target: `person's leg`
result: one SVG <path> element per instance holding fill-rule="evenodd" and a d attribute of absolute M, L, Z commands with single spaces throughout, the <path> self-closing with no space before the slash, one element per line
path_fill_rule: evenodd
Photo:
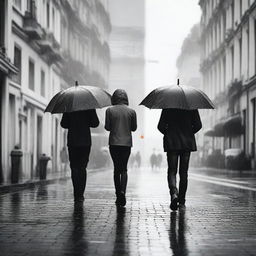
<path fill-rule="evenodd" d="M 68 147 L 70 163 L 71 171 L 71 176 L 73 185 L 74 193 L 74 199 L 76 200 L 83 199 L 83 194 L 85 189 L 86 181 L 86 175 L 87 177 L 86 168 L 89 160 L 90 148 L 91 147 Z"/>
<path fill-rule="evenodd" d="M 79 180 L 79 173 L 78 156 L 77 151 L 78 151 L 76 147 L 68 147 L 69 158 L 71 171 L 71 176 L 73 187 L 73 192 L 75 201 L 79 196 L 79 188 L 78 190 L 79 186 L 78 182 Z"/>
<path fill-rule="evenodd" d="M 176 184 L 177 164 L 178 166 L 178 154 L 174 152 L 167 152 L 167 157 L 168 169 L 168 173 L 167 177 L 170 194 L 170 195 L 177 194 L 178 194 L 178 190 Z"/>
<path fill-rule="evenodd" d="M 190 156 L 190 152 L 180 153 L 180 160 L 179 173 L 180 177 L 179 190 L 179 204 L 184 205 L 185 203 L 185 199 L 188 183 L 188 171 Z"/>
<path fill-rule="evenodd" d="M 171 197 L 171 202 L 170 206 L 171 210 L 177 210 L 178 204 L 178 190 L 176 184 L 177 165 L 178 163 L 178 154 L 174 152 L 167 152 L 168 170 L 168 177 L 167 175 L 168 181 L 169 189 Z"/>
<path fill-rule="evenodd" d="M 131 148 L 129 147 L 122 147 L 120 157 L 120 162 L 121 180 L 121 191 L 125 193 L 126 191 L 127 183 L 128 179 L 127 170 L 127 166 L 131 150 Z"/>
<path fill-rule="evenodd" d="M 87 177 L 87 168 L 86 170 L 89 160 L 90 150 L 90 146 L 84 146 L 86 147 L 81 147 L 79 153 L 80 162 L 79 171 L 78 189 L 79 197 L 83 199 L 85 189 L 86 185 Z"/>
<path fill-rule="evenodd" d="M 119 197 L 121 189 L 121 177 L 119 167 L 119 163 L 118 165 L 119 159 L 119 152 L 118 148 L 114 146 L 110 146 L 109 148 L 111 157 L 113 162 L 114 168 L 114 180 L 115 190 L 117 198 Z"/>

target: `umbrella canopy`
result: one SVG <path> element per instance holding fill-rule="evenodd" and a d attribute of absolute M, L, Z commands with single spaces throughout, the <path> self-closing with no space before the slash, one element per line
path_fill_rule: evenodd
<path fill-rule="evenodd" d="M 91 109 L 102 108 L 111 105 L 111 95 L 104 90 L 100 88 L 92 86 L 76 85 L 65 90 L 61 91 L 54 96 L 49 103 L 44 112 L 57 113 L 72 112 Z"/>
<path fill-rule="evenodd" d="M 140 104 L 145 106 L 151 109 L 166 109 L 171 108 L 188 110 L 199 109 L 213 109 L 214 105 L 205 93 L 202 91 L 193 87 L 184 85 L 180 86 L 178 83 L 178 85 L 174 85 L 161 87 L 157 88 L 150 93 L 146 97 Z"/>

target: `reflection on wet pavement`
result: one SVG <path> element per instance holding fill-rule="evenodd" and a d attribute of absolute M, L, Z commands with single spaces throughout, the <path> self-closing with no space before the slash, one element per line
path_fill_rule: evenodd
<path fill-rule="evenodd" d="M 256 203 L 254 191 L 210 183 L 200 180 L 190 179 L 188 193 L 186 211 L 171 212 L 169 208 L 169 199 L 165 169 L 154 172 L 147 169 L 129 171 L 129 183 L 127 191 L 127 207 L 118 209 L 115 205 L 115 197 L 111 170 L 89 175 L 84 204 L 74 204 L 72 197 L 72 187 L 70 181 L 47 185 L 42 185 L 31 189 L 0 195 L 0 245 L 1 255 L 100 255 L 136 255 L 179 255 L 183 256 L 192 255 L 255 255 L 256 247 Z M 227 179 L 227 176 L 219 175 L 213 176 L 213 172 L 197 170 L 191 170 L 190 175 L 204 175 L 210 179 L 219 178 Z M 241 180 L 236 176 L 237 181 L 244 182 L 247 178 L 251 183 L 253 174 L 246 176 L 244 172 Z"/>

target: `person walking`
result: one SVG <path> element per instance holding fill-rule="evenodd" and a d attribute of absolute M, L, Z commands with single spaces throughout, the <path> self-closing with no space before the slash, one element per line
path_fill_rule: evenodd
<path fill-rule="evenodd" d="M 194 134 L 198 132 L 202 128 L 202 124 L 200 118 L 198 110 L 169 109 L 163 109 L 161 115 L 158 125 L 158 129 L 164 136 L 164 150 L 167 154 L 168 169 L 168 173 L 167 177 L 169 189 L 171 197 L 171 201 L 170 208 L 173 210 L 177 210 L 178 206 L 181 208 L 185 208 L 185 200 L 188 182 L 188 170 L 191 151 L 195 151 L 197 150 L 195 138 Z M 179 159 L 179 174 L 180 178 L 179 187 L 179 191 L 176 185 L 176 177 L 177 171 L 178 161 Z"/>
<path fill-rule="evenodd" d="M 114 166 L 114 180 L 116 196 L 116 206 L 126 206 L 126 190 L 128 177 L 127 172 L 127 165 L 131 150 L 132 144 L 132 136 L 131 132 L 137 130 L 137 125 L 136 112 L 132 109 L 128 107 L 129 103 L 127 93 L 121 89 L 117 89 L 113 94 L 111 100 L 113 106 L 106 110 L 105 121 L 105 129 L 110 132 L 109 137 L 109 146 L 110 154 L 112 158 Z"/>
<path fill-rule="evenodd" d="M 91 136 L 90 127 L 96 128 L 99 124 L 99 120 L 95 109 L 90 109 L 92 110 L 76 111 L 77 112 L 64 113 L 62 117 L 61 124 L 62 127 L 68 129 L 68 137 L 67 142 L 69 157 L 71 172 L 71 176 L 73 185 L 74 197 L 75 202 L 80 202 L 84 201 L 84 193 L 86 184 L 87 174 L 86 168 L 89 160 L 89 156 L 91 147 Z"/>

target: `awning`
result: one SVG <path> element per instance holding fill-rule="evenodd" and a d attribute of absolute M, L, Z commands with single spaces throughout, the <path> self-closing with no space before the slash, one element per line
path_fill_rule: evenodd
<path fill-rule="evenodd" d="M 244 128 L 242 123 L 242 119 L 240 115 L 238 114 L 236 114 L 228 118 L 217 123 L 213 128 L 207 129 L 205 133 L 204 134 L 205 136 L 214 137 L 229 137 L 236 136 L 240 135 L 244 133 Z"/>
<path fill-rule="evenodd" d="M 223 121 L 221 121 L 215 125 L 214 128 L 215 137 L 225 137 L 225 125 L 224 127 L 225 122 Z"/>
<path fill-rule="evenodd" d="M 215 135 L 215 133 L 213 129 L 210 128 L 208 129 L 204 132 L 204 135 L 210 137 L 214 137 Z"/>
<path fill-rule="evenodd" d="M 224 127 L 227 136 L 231 136 L 240 135 L 244 133 L 244 128 L 242 123 L 242 119 L 240 115 L 238 114 L 237 114 L 230 117 L 225 121 Z"/>

